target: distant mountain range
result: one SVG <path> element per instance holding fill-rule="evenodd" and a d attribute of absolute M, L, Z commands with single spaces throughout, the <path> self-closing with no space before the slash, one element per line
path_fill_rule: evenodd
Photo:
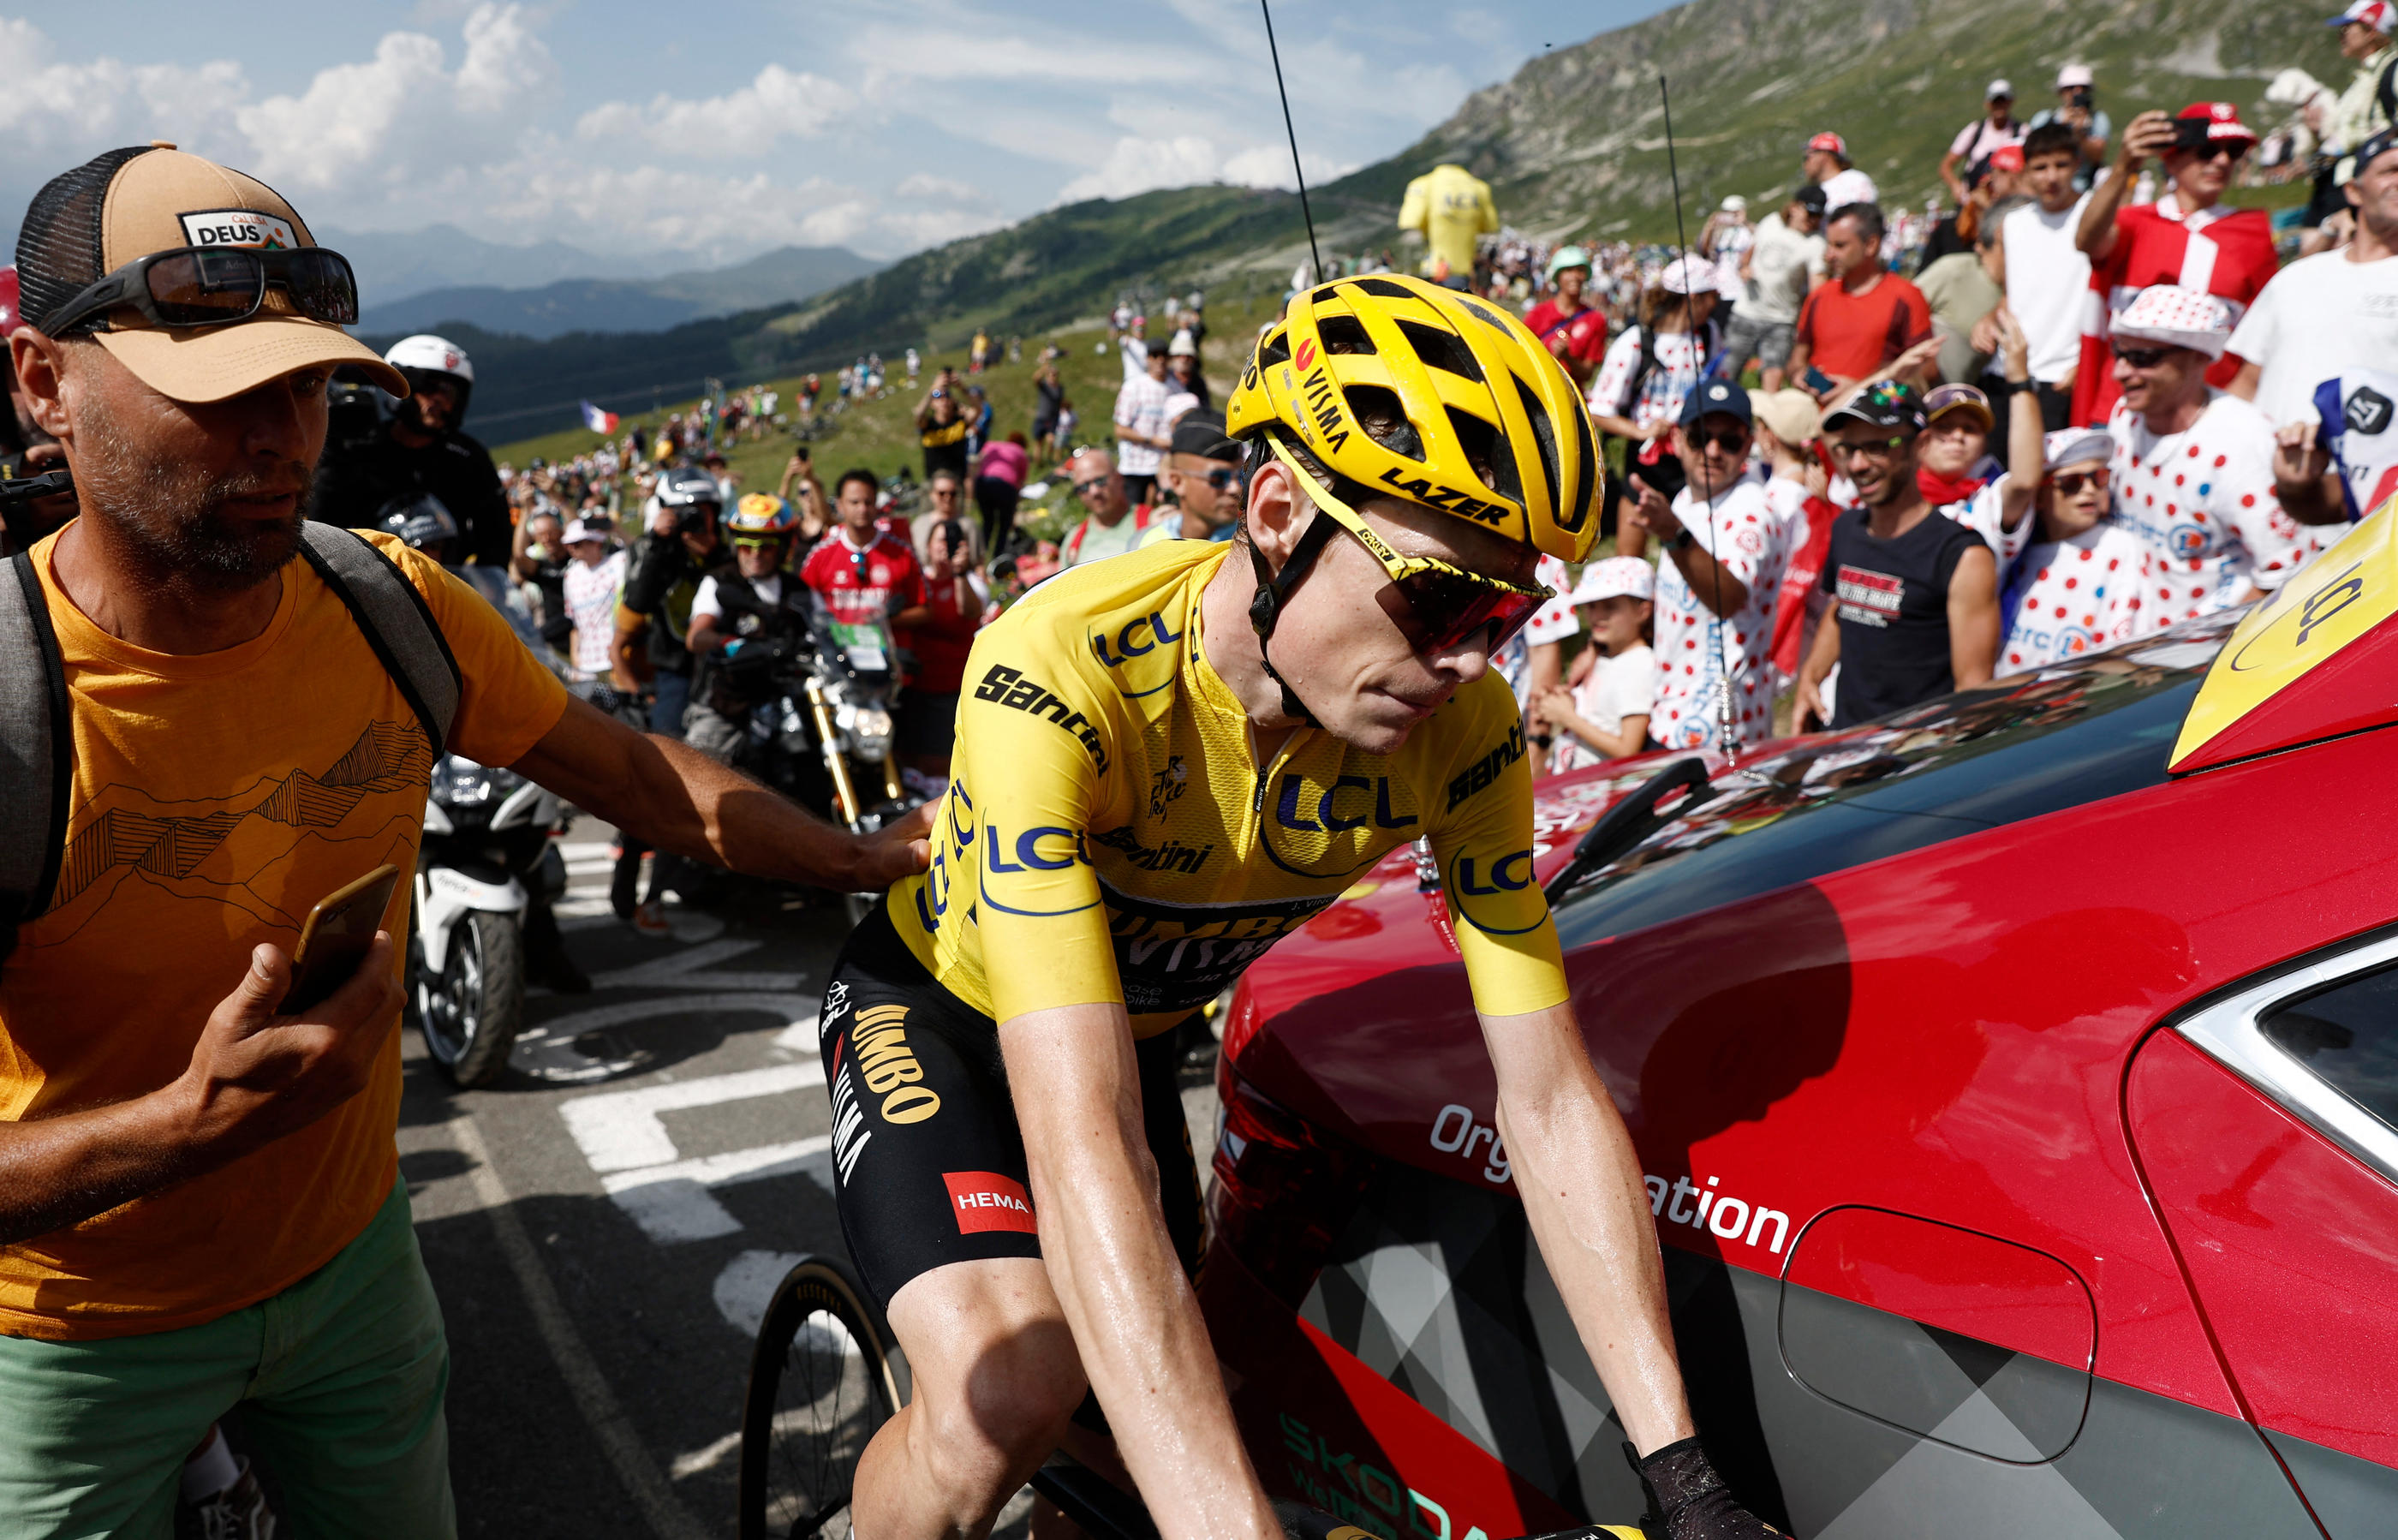
<path fill-rule="evenodd" d="M 1726 193 L 1743 193 L 1760 214 L 1795 183 L 1805 139 L 1827 128 L 1841 133 L 1890 207 L 1919 206 L 1938 189 L 1937 164 L 1955 133 L 1978 113 L 1988 79 L 2008 76 L 2026 116 L 2050 103 L 2058 65 L 2090 63 L 2118 132 L 2138 109 L 2230 99 L 2260 130 L 2279 120 L 2261 94 L 2276 70 L 2297 65 L 2335 85 L 2349 78 L 2320 0 L 1696 0 L 1636 24 L 1532 58 L 1509 80 L 1477 92 L 1406 151 L 1311 192 L 1318 238 L 1327 258 L 1378 249 L 1410 257 L 1394 223 L 1407 181 L 1449 160 L 1490 180 L 1503 219 L 1540 236 L 1672 241 L 1677 229 L 1657 77 L 1669 77 L 1685 229 L 1691 234 Z M 699 373 L 734 380 L 837 365 L 871 349 L 891 356 L 911 344 L 956 353 L 977 328 L 1027 334 L 1103 312 L 1120 293 L 1284 283 L 1309 249 L 1297 198 L 1285 193 L 1215 185 L 1074 204 L 921 253 L 800 304 L 690 323 L 650 338 L 571 337 L 516 349 L 476 396 L 476 413 L 507 412 L 490 430 L 495 442 L 567 426 L 577 394 L 622 410 L 694 396 Z"/>
<path fill-rule="evenodd" d="M 689 253 L 602 256 L 561 242 L 546 241 L 529 246 L 506 246 L 480 239 L 452 225 L 439 224 L 411 232 L 371 232 L 317 227 L 316 238 L 347 257 L 357 274 L 363 304 L 370 310 L 429 290 L 471 284 L 505 289 L 540 286 L 571 278 L 640 279 L 662 277 L 689 263 Z"/>
<path fill-rule="evenodd" d="M 462 323 L 488 331 L 546 340 L 577 331 L 656 332 L 698 318 L 803 300 L 876 271 L 883 265 L 842 248 L 784 247 L 729 268 L 687 271 L 633 280 L 573 277 L 529 289 L 494 285 L 436 288 L 366 308 L 360 326 L 372 332 L 413 332 Z"/>

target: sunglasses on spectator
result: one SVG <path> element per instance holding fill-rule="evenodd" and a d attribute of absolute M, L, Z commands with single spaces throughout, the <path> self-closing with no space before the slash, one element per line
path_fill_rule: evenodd
<path fill-rule="evenodd" d="M 2135 369 L 2144 371 L 2156 368 L 2166 358 L 2172 350 L 2164 347 L 2127 348 L 2119 347 L 2115 351 L 2117 358 Z"/>
<path fill-rule="evenodd" d="M 732 543 L 736 549 L 779 549 L 784 546 L 787 537 L 779 536 L 736 536 Z"/>
<path fill-rule="evenodd" d="M 152 325 L 174 328 L 211 326 L 247 319 L 261 308 L 268 286 L 282 287 L 301 314 L 317 321 L 344 326 L 357 323 L 358 310 L 355 275 L 345 258 L 329 250 L 313 247 L 280 250 L 231 248 L 182 248 L 150 253 L 109 273 L 79 291 L 44 322 L 50 335 L 64 335 L 78 324 L 115 308 L 131 307 Z"/>
<path fill-rule="evenodd" d="M 2103 467 L 2086 473 L 2081 472 L 2059 473 L 2052 476 L 2051 483 L 2057 492 L 2068 496 L 2077 495 L 2088 487 L 2103 492 L 2109 486 L 2110 470 Z"/>
<path fill-rule="evenodd" d="M 1886 439 L 1860 440 L 1835 440 L 1832 447 L 1836 456 L 1843 460 L 1859 455 L 1877 460 L 1889 460 L 1908 441 L 1905 435 L 1894 435 Z"/>
<path fill-rule="evenodd" d="M 1418 655 L 1447 654 L 1488 630 L 1487 653 L 1497 653 L 1555 593 L 1544 586 L 1521 587 L 1426 557 L 1405 557 L 1391 548 L 1355 511 L 1299 466 L 1280 442 L 1273 443 L 1273 453 L 1308 493 L 1316 508 L 1359 542 L 1382 566 L 1399 594 L 1406 615 L 1397 624 Z"/>
<path fill-rule="evenodd" d="M 958 495 L 958 488 L 950 484 L 935 485 L 930 490 L 931 495 L 937 497 L 949 497 L 952 498 Z"/>
<path fill-rule="evenodd" d="M 1693 428 L 1685 430 L 1689 440 L 1694 447 L 1713 446 L 1729 453 L 1738 453 L 1745 450 L 1750 436 L 1745 428 L 1722 429 L 1703 431 Z"/>
<path fill-rule="evenodd" d="M 1237 466 L 1224 466 L 1206 472 L 1204 479 L 1208 486 L 1219 493 L 1229 490 L 1239 480 L 1241 472 Z"/>
<path fill-rule="evenodd" d="M 1106 486 L 1110 477 L 1103 475 L 1088 480 L 1072 483 L 1073 489 L 1077 494 L 1087 496 Z"/>

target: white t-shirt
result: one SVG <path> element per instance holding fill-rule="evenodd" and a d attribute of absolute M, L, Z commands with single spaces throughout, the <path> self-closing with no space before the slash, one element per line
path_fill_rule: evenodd
<path fill-rule="evenodd" d="M 1126 379 L 1120 388 L 1113 419 L 1117 425 L 1147 438 L 1164 437 L 1169 391 L 1165 385 L 1143 372 Z M 1150 444 L 1117 439 L 1114 446 L 1118 468 L 1126 476 L 1151 476 L 1156 472 L 1162 461 L 1162 452 Z"/>
<path fill-rule="evenodd" d="M 1820 184 L 1825 196 L 1825 211 L 1827 216 L 1845 206 L 1863 203 L 1879 203 L 1878 191 L 1871 178 L 1860 169 L 1851 168 L 1840 171 L 1826 179 Z"/>
<path fill-rule="evenodd" d="M 1963 165 L 1970 167 L 2005 145 L 2020 143 L 2028 130 L 2025 125 L 2012 121 L 2003 127 L 1993 125 L 1986 114 L 1964 128 L 1952 142 L 1951 153 L 1961 157 Z"/>
<path fill-rule="evenodd" d="M 2032 545 L 2000 601 L 2006 631 L 1994 672 L 1998 677 L 2039 669 L 2133 640 L 2136 636 L 2145 546 L 2137 533 L 2110 518 L 2103 518 L 2090 529 L 2066 540 Z M 2026 528 L 2036 522 L 2036 516 L 2027 516 Z"/>
<path fill-rule="evenodd" d="M 716 576 L 711 574 L 703 577 L 694 594 L 691 611 L 692 618 L 721 618 L 723 611 Z M 779 605 L 782 599 L 782 576 L 778 574 L 750 580 L 751 588 L 761 601 L 769 605 Z"/>
<path fill-rule="evenodd" d="M 1824 276 L 1823 256 L 1825 242 L 1820 235 L 1800 235 L 1789 228 L 1778 212 L 1765 216 L 1757 226 L 1750 263 L 1750 277 L 1742 304 L 1742 315 L 1772 324 L 1793 324 L 1812 283 Z"/>
<path fill-rule="evenodd" d="M 1771 663 L 1772 621 L 1780 581 L 1788 556 L 1787 527 L 1768 504 L 1762 477 L 1753 471 L 1709 504 L 1693 499 L 1688 487 L 1674 499 L 1672 509 L 1701 547 L 1719 555 L 1726 572 L 1745 585 L 1748 603 L 1727 622 L 1704 606 L 1669 552 L 1661 560 L 1656 581 L 1654 625 L 1657 682 L 1649 734 L 1669 749 L 1719 748 L 1715 688 L 1725 665 L 1731 670 L 1733 709 L 1742 741 L 1751 746 L 1770 736 L 1772 701 L 1780 682 Z"/>
<path fill-rule="evenodd" d="M 1653 649 L 1637 643 L 1614 655 L 1596 655 L 1590 674 L 1572 692 L 1575 712 L 1586 722 L 1610 732 L 1619 731 L 1625 717 L 1650 715 L 1653 706 L 1656 669 Z M 1607 757 L 1566 730 L 1557 734 L 1552 763 L 1553 772 L 1559 773 L 1605 762 Z"/>
<path fill-rule="evenodd" d="M 1758 232 L 1749 225 L 1727 223 L 1718 230 L 1710 256 L 1718 267 L 1718 293 L 1724 302 L 1737 304 L 1745 298 L 1745 289 L 1738 272 L 1741 257 L 1754 243 Z"/>
<path fill-rule="evenodd" d="M 1523 628 L 1492 660 L 1492 667 L 1505 679 L 1517 699 L 1520 711 L 1528 706 L 1530 648 L 1535 645 L 1560 642 L 1580 630 L 1580 620 L 1569 601 L 1573 579 L 1565 562 L 1557 557 L 1543 555 L 1536 562 L 1535 582 L 1553 590 L 1555 597 L 1544 602 Z"/>
<path fill-rule="evenodd" d="M 2233 331 L 2229 350 L 2261 366 L 2255 403 L 2271 425 L 2283 426 L 2307 415 L 2311 398 L 2321 383 L 2366 368 L 2387 369 L 2398 362 L 2398 257 L 2363 263 L 2349 261 L 2344 251 L 2328 251 L 2296 262 L 2270 279 Z"/>
<path fill-rule="evenodd" d="M 2160 436 L 2149 431 L 2143 417 L 2118 400 L 2108 426 L 2114 447 L 2110 461 L 2114 517 L 2140 536 L 2145 547 L 2135 633 L 2143 636 L 2182 620 L 2238 603 L 2250 583 L 2270 593 L 2317 553 L 2313 540 L 2278 504 L 2271 472 L 2272 429 L 2255 405 L 2222 392 L 2210 392 L 2211 400 L 2194 426 L 2180 433 Z"/>
<path fill-rule="evenodd" d="M 2003 499 L 2009 473 L 1999 469 L 1967 500 L 1939 507 L 1936 512 L 1975 532 L 1996 557 L 2001 574 L 2034 534 L 2038 516 L 2028 508 L 2012 532 L 2003 529 Z M 1985 462 L 1984 469 L 1995 467 L 1995 460 Z"/>
<path fill-rule="evenodd" d="M 614 615 L 628 559 L 627 553 L 619 548 L 594 564 L 571 561 L 561 576 L 564 605 L 573 627 L 571 668 L 578 677 L 588 678 L 608 674 L 612 667 L 611 650 L 614 630 Z"/>
<path fill-rule="evenodd" d="M 1632 399 L 1633 374 L 1638 366 L 1643 329 L 1637 325 L 1626 329 L 1610 345 L 1590 387 L 1587 403 L 1594 412 L 1624 417 L 1643 430 L 1659 422 L 1670 424 L 1677 421 L 1684 400 L 1696 386 L 1705 361 L 1697 332 L 1659 332 L 1654 344 L 1654 365 L 1639 384 L 1637 400 Z"/>
<path fill-rule="evenodd" d="M 2091 263 L 2074 241 L 2087 196 L 2086 193 L 2066 211 L 2052 215 L 2036 202 L 2012 211 L 2002 223 L 2007 304 L 2024 328 L 2029 345 L 2030 374 L 2034 380 L 2054 385 L 2077 366 L 2080 357 L 2083 314 L 2088 303 Z"/>

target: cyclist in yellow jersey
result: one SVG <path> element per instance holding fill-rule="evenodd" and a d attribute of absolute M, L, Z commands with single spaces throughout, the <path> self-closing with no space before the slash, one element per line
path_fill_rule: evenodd
<path fill-rule="evenodd" d="M 1499 1117 L 1533 1230 L 1675 1540 L 1772 1534 L 1733 1503 L 1694 1439 L 1667 1322 L 1654 1223 L 1631 1141 L 1585 1051 L 1532 858 L 1532 803 L 1521 719 L 1489 659 L 1548 595 L 1531 582 L 1538 556 L 1583 557 L 1596 535 L 1600 461 L 1578 392 L 1538 340 L 1498 308 L 1417 279 L 1377 276 L 1330 282 L 1300 296 L 1260 343 L 1230 403 L 1228 428 L 1248 447 L 1242 532 L 1231 544 L 1173 542 L 1070 571 L 1039 588 L 977 638 L 964 675 L 953 781 L 939 811 L 931 871 L 896 886 L 844 947 L 820 1014 L 839 1208 L 853 1253 L 909 1357 L 914 1395 L 861 1459 L 852 1514 L 860 1540 L 977 1536 L 1065 1435 L 1090 1390 L 1165 1536 L 1265 1540 L 1280 1532 L 1241 1444 L 1189 1278 L 1200 1243 L 1198 1184 L 1172 1079 L 1171 1031 L 1391 849 L 1423 837 L 1438 860 L 1499 1087 Z"/>
<path fill-rule="evenodd" d="M 1459 165 L 1444 164 L 1408 183 L 1398 222 L 1401 229 L 1421 232 L 1430 249 L 1422 270 L 1429 276 L 1439 274 L 1448 288 L 1465 289 L 1472 281 L 1480 235 L 1497 233 L 1500 223 L 1489 184 Z"/>

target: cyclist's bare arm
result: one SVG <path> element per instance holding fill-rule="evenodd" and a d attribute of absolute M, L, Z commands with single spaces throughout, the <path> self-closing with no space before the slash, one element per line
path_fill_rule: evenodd
<path fill-rule="evenodd" d="M 315 1122 L 364 1088 L 397 1020 L 400 998 L 390 937 L 380 934 L 351 979 L 316 1007 L 286 1017 L 276 1010 L 292 982 L 289 959 L 274 945 L 255 947 L 249 967 L 203 1027 L 183 1075 L 153 1092 L 112 1104 L 0 1123 L 0 1244 L 33 1238 L 200 1175 Z"/>
<path fill-rule="evenodd" d="M 1047 1272 L 1121 1453 L 1166 1540 L 1276 1540 L 1281 1530 L 1244 1450 L 1195 1295 L 1186 1280 L 1159 1207 L 1158 1173 L 1144 1138 L 1138 1077 L 1126 1013 L 1119 1005 L 1080 1005 L 1032 1011 L 1005 1020 L 999 1033 L 1011 1085 L 1029 1091 L 1016 1100 Z"/>
<path fill-rule="evenodd" d="M 930 853 L 925 837 L 934 809 L 931 804 L 874 834 L 858 836 L 834 827 L 758 783 L 674 739 L 640 734 L 579 698 L 570 698 L 559 723 L 511 767 L 576 805 L 668 852 L 714 860 L 746 874 L 807 883 L 846 891 L 879 890 L 926 867 Z"/>
<path fill-rule="evenodd" d="M 1626 1432 L 1642 1455 L 1694 1435 L 1671 1335 L 1659 1244 L 1637 1156 L 1620 1114 L 1592 1063 L 1570 1002 L 1519 1015 L 1479 1018 L 1498 1083 L 1498 1122 L 1513 1174 L 1540 1249 Z"/>

